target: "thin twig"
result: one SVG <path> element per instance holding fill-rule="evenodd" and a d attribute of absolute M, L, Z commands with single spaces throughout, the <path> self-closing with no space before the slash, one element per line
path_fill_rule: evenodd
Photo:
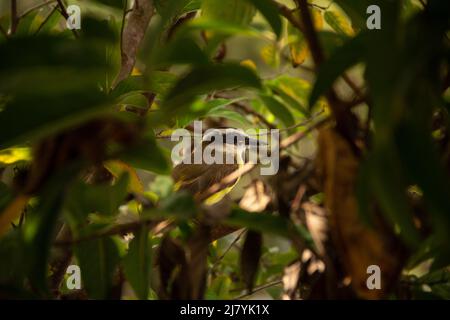
<path fill-rule="evenodd" d="M 236 101 L 230 104 L 237 109 L 244 111 L 244 112 L 253 116 L 256 118 L 266 126 L 271 129 L 276 129 L 276 126 L 272 124 L 262 115 L 256 111 L 244 104 L 239 102 L 240 101 Z M 230 98 L 224 95 L 216 94 L 215 97 L 218 98 L 223 98 L 228 99 Z"/>
<path fill-rule="evenodd" d="M 214 263 L 210 271 L 213 271 L 231 249 L 241 238 L 246 231 L 246 229 L 245 229 L 241 231 L 231 243 L 224 252 Z"/>
<path fill-rule="evenodd" d="M 277 280 L 260 286 L 256 288 L 250 293 L 243 294 L 237 297 L 233 298 L 233 300 L 238 300 L 251 296 L 256 293 L 258 292 L 266 289 L 277 285 L 282 284 L 282 280 Z"/>
<path fill-rule="evenodd" d="M 305 120 L 291 126 L 285 128 L 279 129 L 281 133 L 281 131 L 289 131 L 306 125 L 317 119 L 317 117 L 324 113 L 324 110 L 321 110 L 309 118 Z"/>
<path fill-rule="evenodd" d="M 18 18 L 17 5 L 17 0 L 11 0 L 11 18 L 10 33 L 12 36 L 16 32 L 19 20 Z"/>
<path fill-rule="evenodd" d="M 63 17 L 64 17 L 66 21 L 68 21 L 70 17 L 69 14 L 68 14 L 64 4 L 62 1 L 63 0 L 56 0 L 60 9 L 59 11 Z M 75 29 L 71 29 L 72 32 L 77 39 L 79 37 L 78 33 Z"/>
<path fill-rule="evenodd" d="M 54 6 L 50 13 L 47 16 L 44 20 L 39 26 L 35 33 L 36 36 L 44 26 L 49 20 L 53 14 L 58 8 L 58 6 Z"/>
<path fill-rule="evenodd" d="M 123 53 L 123 37 L 124 29 L 126 21 L 126 17 L 129 11 L 130 13 L 131 11 L 132 10 L 127 10 L 128 6 L 128 0 L 125 0 L 124 3 L 123 13 L 122 20 L 121 28 L 120 33 L 120 46 L 121 56 Z"/>
<path fill-rule="evenodd" d="M 161 220 L 157 221 L 151 220 L 141 220 L 139 221 L 117 225 L 113 227 L 102 232 L 95 233 L 87 236 L 65 241 L 56 241 L 52 244 L 55 246 L 69 246 L 74 245 L 79 243 L 104 237 L 108 236 L 119 235 L 124 235 L 138 230 L 144 226 L 150 227 L 155 234 L 161 232 L 173 224 L 171 220 Z"/>
<path fill-rule="evenodd" d="M 336 120 L 336 129 L 347 141 L 356 155 L 360 155 L 360 151 L 354 142 L 356 133 L 357 126 L 354 119 L 351 114 L 347 104 L 340 99 L 333 88 L 330 88 L 326 94 L 327 99 L 330 107 Z M 320 45 L 319 39 L 314 26 L 311 14 L 309 9 L 307 0 L 295 0 L 300 10 L 301 18 L 302 23 L 297 23 L 303 33 L 307 42 L 316 67 L 317 70 L 323 62 L 325 57 L 322 49 Z"/>
<path fill-rule="evenodd" d="M 327 123 L 331 120 L 329 116 L 325 116 L 318 119 L 315 123 L 308 127 L 303 131 L 298 132 L 288 137 L 281 141 L 280 145 L 280 149 L 282 150 L 287 148 L 291 146 L 307 136 L 310 133 L 314 130 L 322 126 Z"/>

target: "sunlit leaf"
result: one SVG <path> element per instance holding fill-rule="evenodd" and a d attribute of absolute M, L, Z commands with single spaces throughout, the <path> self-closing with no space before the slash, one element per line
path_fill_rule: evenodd
<path fill-rule="evenodd" d="M 206 93 L 212 90 L 217 90 L 235 87 L 250 87 L 259 88 L 261 85 L 259 79 L 253 71 L 245 67 L 234 64 L 222 64 L 216 65 L 197 66 L 182 78 L 173 88 L 167 96 L 163 107 L 168 109 L 179 108 L 187 103 L 192 101 L 195 96 Z"/>
<path fill-rule="evenodd" d="M 263 102 L 265 105 L 270 111 L 274 115 L 281 120 L 281 121 L 286 127 L 291 126 L 293 125 L 295 121 L 291 113 L 283 103 L 276 98 L 272 96 L 268 95 L 261 95 L 260 97 Z"/>
<path fill-rule="evenodd" d="M 264 46 L 261 50 L 261 56 L 265 63 L 274 68 L 278 67 L 280 63 L 280 58 L 278 48 L 276 43 L 271 43 L 269 44 Z"/>
<path fill-rule="evenodd" d="M 25 147 L 15 147 L 17 148 L 13 148 L 5 149 L 0 151 L 0 164 L 4 164 L 7 165 L 22 161 L 27 161 L 31 160 L 31 158 L 30 149 Z"/>
<path fill-rule="evenodd" d="M 334 30 L 338 33 L 347 36 L 353 36 L 354 32 L 352 28 L 349 23 L 344 16 L 337 11 L 335 10 L 327 10 L 324 15 L 325 19 L 325 20 L 331 27 Z"/>

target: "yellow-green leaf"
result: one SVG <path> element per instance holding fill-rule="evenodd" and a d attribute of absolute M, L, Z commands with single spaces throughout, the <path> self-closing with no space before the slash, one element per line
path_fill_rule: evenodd
<path fill-rule="evenodd" d="M 309 52 L 307 44 L 303 35 L 299 34 L 296 38 L 296 40 L 289 44 L 289 47 L 291 60 L 293 67 L 296 67 L 302 64 L 303 64 L 307 57 Z"/>
<path fill-rule="evenodd" d="M 16 148 L 11 148 L 5 149 L 0 151 L 0 164 L 5 164 L 7 165 L 15 163 L 21 161 L 27 161 L 31 160 L 31 157 L 30 148 L 18 147 Z"/>
<path fill-rule="evenodd" d="M 354 31 L 351 26 L 349 22 L 342 14 L 337 11 L 333 10 L 329 10 L 324 13 L 325 20 L 329 26 L 339 34 L 347 36 L 354 36 Z"/>
<path fill-rule="evenodd" d="M 276 43 L 272 43 L 267 45 L 266 45 L 262 48 L 260 53 L 262 58 L 266 64 L 270 66 L 275 68 L 279 66 L 280 60 L 280 58 L 278 50 Z"/>

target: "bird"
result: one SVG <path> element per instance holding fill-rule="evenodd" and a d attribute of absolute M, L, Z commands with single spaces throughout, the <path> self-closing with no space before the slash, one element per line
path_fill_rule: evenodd
<path fill-rule="evenodd" d="M 196 148 L 201 148 L 202 154 L 205 149 L 209 147 L 214 149 L 211 154 L 217 159 L 222 159 L 221 163 L 205 163 L 204 158 L 201 163 L 187 163 L 184 161 L 175 166 L 172 172 L 172 177 L 175 182 L 175 190 L 186 190 L 192 194 L 195 199 L 203 199 L 205 194 L 211 186 L 222 181 L 222 179 L 240 168 L 245 162 L 245 157 L 247 149 L 253 150 L 259 145 L 266 145 L 266 143 L 250 136 L 242 131 L 234 128 L 222 128 L 220 129 L 211 129 L 202 137 L 201 144 L 194 147 L 191 153 L 187 157 L 193 158 Z M 203 202 L 207 205 L 211 205 L 216 203 L 223 199 L 235 186 L 238 182 L 240 178 L 237 178 L 228 185 L 209 197 Z M 225 161 L 230 158 L 234 161 Z"/>

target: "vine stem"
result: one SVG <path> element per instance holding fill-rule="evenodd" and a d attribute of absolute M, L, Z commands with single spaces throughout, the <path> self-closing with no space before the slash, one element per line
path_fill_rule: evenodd
<path fill-rule="evenodd" d="M 63 17 L 64 17 L 66 21 L 68 21 L 70 17 L 62 0 L 56 0 L 58 5 L 57 7 L 61 8 L 60 9 L 59 11 Z M 76 39 L 77 38 L 79 37 L 79 36 L 76 30 L 72 29 L 71 30 L 74 35 Z"/>
<path fill-rule="evenodd" d="M 16 32 L 19 20 L 18 18 L 17 5 L 17 0 L 11 0 L 11 18 L 10 33 L 12 36 Z"/>

